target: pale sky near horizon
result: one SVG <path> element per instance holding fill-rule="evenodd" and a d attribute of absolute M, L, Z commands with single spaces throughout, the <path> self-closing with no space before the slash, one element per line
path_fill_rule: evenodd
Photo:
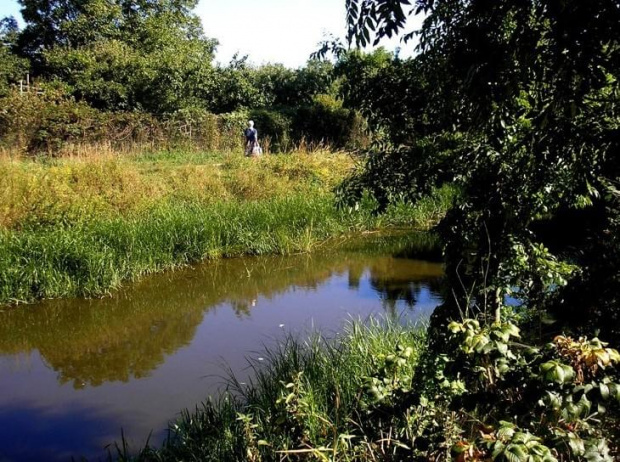
<path fill-rule="evenodd" d="M 263 0 L 259 2 L 255 0 L 201 0 L 195 11 L 201 18 L 206 35 L 220 41 L 216 55 L 216 61 L 226 65 L 237 51 L 241 56 L 247 55 L 253 64 L 278 63 L 294 68 L 304 65 L 310 54 L 316 50 L 325 33 L 329 33 L 342 38 L 345 34 L 345 0 Z M 21 22 L 20 7 L 16 0 L 0 0 L 0 18 L 13 15 Z M 401 47 L 401 56 L 409 56 L 413 54 L 414 43 L 401 44 L 398 39 L 385 40 L 381 45 L 390 50 Z M 422 17 L 411 17 L 409 21 L 409 30 L 420 28 Z"/>

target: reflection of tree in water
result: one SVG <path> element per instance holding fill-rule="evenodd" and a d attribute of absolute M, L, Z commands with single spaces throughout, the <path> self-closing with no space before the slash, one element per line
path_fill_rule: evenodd
<path fill-rule="evenodd" d="M 350 283 L 358 288 L 360 278 L 371 268 L 371 283 L 386 300 L 405 299 L 414 305 L 417 294 L 415 285 L 410 287 L 405 284 L 425 273 L 425 281 L 440 274 L 441 269 L 436 265 L 420 269 L 388 257 L 332 253 L 321 256 L 271 257 L 222 261 L 175 273 L 170 273 L 149 278 L 110 298 L 99 300 L 59 300 L 0 313 L 0 354 L 15 354 L 38 350 L 48 365 L 57 372 L 60 383 L 72 383 L 74 387 L 95 386 L 112 381 L 123 381 L 147 376 L 181 347 L 190 343 L 208 311 L 227 303 L 239 318 L 249 316 L 255 300 L 272 298 L 293 287 L 316 288 L 335 274 L 349 274 Z"/>
<path fill-rule="evenodd" d="M 355 290 L 359 289 L 361 279 L 364 273 L 365 268 L 363 266 L 353 265 L 349 268 L 348 277 L 348 285 L 349 289 L 353 289 Z"/>
<path fill-rule="evenodd" d="M 400 301 L 411 311 L 418 303 L 419 297 L 422 289 L 429 289 L 431 294 L 438 296 L 440 292 L 439 282 L 437 277 L 430 276 L 421 272 L 418 267 L 412 265 L 416 263 L 405 259 L 390 259 L 380 263 L 385 263 L 379 266 L 373 265 L 370 270 L 369 284 L 382 300 L 383 307 L 391 318 L 398 317 L 397 305 Z"/>
<path fill-rule="evenodd" d="M 254 299 L 233 300 L 229 302 L 231 308 L 234 312 L 237 318 L 241 319 L 250 317 L 250 312 L 252 308 L 256 305 L 256 298 L 252 298 Z"/>
<path fill-rule="evenodd" d="M 398 301 L 402 301 L 409 309 L 413 309 L 417 302 L 421 289 L 424 284 L 420 282 L 404 282 L 381 278 L 370 277 L 370 285 L 379 295 L 382 301 L 384 308 L 391 317 L 396 317 L 398 314 L 396 309 Z"/>

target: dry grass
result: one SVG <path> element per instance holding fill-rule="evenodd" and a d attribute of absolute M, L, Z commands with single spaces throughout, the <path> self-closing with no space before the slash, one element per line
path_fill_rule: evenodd
<path fill-rule="evenodd" d="M 72 155 L 57 159 L 34 160 L 12 156 L 7 152 L 0 154 L 0 228 L 11 229 L 61 223 L 69 224 L 86 220 L 125 216 L 151 208 L 157 204 L 175 201 L 197 203 L 202 205 L 225 201 L 247 201 L 271 199 L 299 193 L 317 194 L 328 192 L 342 179 L 352 166 L 352 160 L 345 154 L 320 153 L 308 154 L 295 153 L 273 156 L 266 156 L 258 161 L 247 159 L 237 153 L 220 154 L 175 152 L 124 154 L 101 146 L 97 149 L 77 151 Z"/>

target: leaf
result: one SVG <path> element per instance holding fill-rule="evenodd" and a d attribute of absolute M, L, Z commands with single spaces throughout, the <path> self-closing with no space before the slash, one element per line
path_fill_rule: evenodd
<path fill-rule="evenodd" d="M 602 398 L 605 400 L 606 400 L 609 398 L 610 394 L 609 386 L 603 383 L 602 382 L 599 386 L 600 393 Z"/>
<path fill-rule="evenodd" d="M 527 459 L 527 455 L 525 449 L 522 445 L 511 444 L 507 446 L 505 452 L 504 450 L 504 455 L 509 462 L 525 462 Z"/>
<path fill-rule="evenodd" d="M 508 333 L 511 336 L 516 338 L 520 338 L 520 330 L 516 325 L 508 323 L 504 328 L 504 332 Z"/>
<path fill-rule="evenodd" d="M 584 454 L 585 452 L 585 448 L 583 440 L 577 436 L 573 434 L 569 437 L 569 439 L 568 444 L 572 452 L 575 456 L 580 456 Z"/>
<path fill-rule="evenodd" d="M 497 430 L 497 437 L 500 439 L 505 440 L 509 440 L 514 436 L 515 432 L 514 426 L 510 425 L 511 426 L 505 425 L 504 426 Z"/>

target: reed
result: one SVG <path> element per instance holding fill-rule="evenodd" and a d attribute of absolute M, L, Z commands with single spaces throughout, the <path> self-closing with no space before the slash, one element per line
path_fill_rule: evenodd
<path fill-rule="evenodd" d="M 110 457 L 123 461 L 161 461 L 184 460 L 219 461 L 229 460 L 270 461 L 295 460 L 357 461 L 385 460 L 394 449 L 405 444 L 400 440 L 408 425 L 406 415 L 395 411 L 401 400 L 398 390 L 412 383 L 418 361 L 425 348 L 425 329 L 372 319 L 365 323 L 358 321 L 350 322 L 341 333 L 330 339 L 318 334 L 304 340 L 290 336 L 262 355 L 265 361 L 252 361 L 253 377 L 247 384 L 230 377 L 228 392 L 215 399 L 209 399 L 193 412 L 185 411 L 179 421 L 171 425 L 169 437 L 161 448 L 145 447 L 135 455 L 126 444 L 119 445 Z M 381 380 L 391 391 L 378 398 L 373 379 Z"/>
<path fill-rule="evenodd" d="M 64 226 L 60 224 L 36 228 L 30 227 L 18 230 L 5 230 L 0 233 L 0 302 L 19 302 L 45 298 L 75 296 L 97 296 L 119 287 L 123 281 L 134 279 L 138 276 L 192 263 L 203 259 L 250 254 L 257 255 L 270 253 L 283 254 L 308 251 L 316 243 L 332 236 L 371 226 L 372 219 L 368 213 L 352 216 L 336 210 L 329 195 L 311 197 L 296 195 L 291 197 L 250 202 L 222 202 L 206 205 L 177 202 L 165 202 L 131 216 L 97 220 Z"/>

